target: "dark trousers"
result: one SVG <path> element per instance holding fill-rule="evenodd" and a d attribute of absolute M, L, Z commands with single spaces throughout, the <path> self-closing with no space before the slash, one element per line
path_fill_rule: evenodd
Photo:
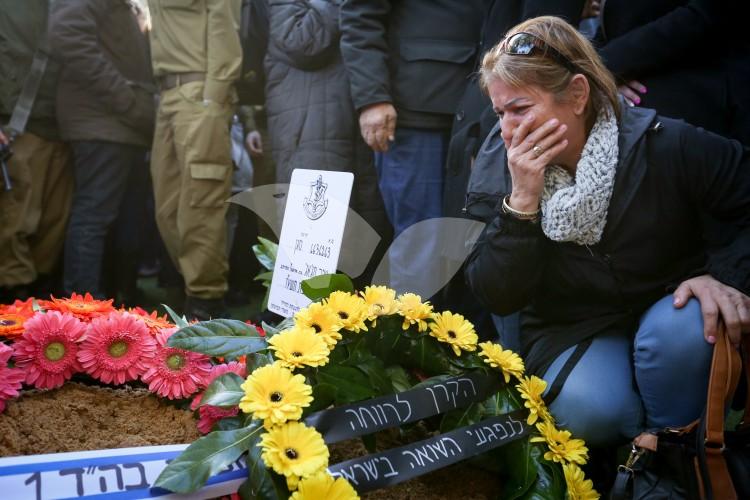
<path fill-rule="evenodd" d="M 75 189 L 65 246 L 63 286 L 67 295 L 73 292 L 82 293 L 89 292 L 97 298 L 105 298 L 101 277 L 106 237 L 110 228 L 120 213 L 130 177 L 134 169 L 144 169 L 145 148 L 131 145 L 100 141 L 77 141 L 72 143 L 74 159 Z"/>

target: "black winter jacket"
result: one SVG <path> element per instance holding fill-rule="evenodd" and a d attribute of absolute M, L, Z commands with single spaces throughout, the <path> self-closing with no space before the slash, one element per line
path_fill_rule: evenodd
<path fill-rule="evenodd" d="M 658 117 L 653 109 L 625 108 L 619 127 L 619 161 L 605 229 L 599 244 L 591 246 L 553 242 L 544 235 L 539 224 L 517 220 L 498 211 L 498 202 L 512 190 L 505 150 L 497 128 L 488 136 L 475 165 L 467 197 L 467 212 L 489 224 L 469 258 L 466 270 L 467 281 L 481 302 L 495 313 L 505 315 L 522 309 L 521 339 L 529 370 L 540 375 L 561 352 L 587 338 L 615 328 L 634 333 L 641 314 L 683 280 L 706 273 L 744 293 L 750 295 L 750 153 L 738 143 L 675 120 Z M 699 214 L 706 211 L 721 221 L 731 221 L 740 228 L 730 243 L 708 256 Z"/>
<path fill-rule="evenodd" d="M 467 83 L 467 77 L 473 69 L 482 23 L 482 0 L 345 0 L 341 8 L 342 52 L 349 74 L 354 102 L 358 110 L 370 104 L 385 102 L 393 103 L 398 113 L 398 126 L 448 130 L 459 99 Z"/>
<path fill-rule="evenodd" d="M 655 108 L 662 115 L 684 119 L 690 123 L 750 144 L 750 43 L 746 34 L 747 17 L 750 12 L 749 3 L 745 0 L 609 0 L 603 3 L 600 28 L 597 38 L 602 58 L 607 66 L 620 81 L 639 80 L 649 91 L 641 96 L 641 106 Z"/>

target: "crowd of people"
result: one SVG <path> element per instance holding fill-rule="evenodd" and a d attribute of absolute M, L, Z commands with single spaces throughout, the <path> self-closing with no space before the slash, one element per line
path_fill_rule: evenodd
<path fill-rule="evenodd" d="M 383 238 L 371 263 L 376 265 L 391 238 L 427 218 L 464 216 L 468 180 L 482 144 L 497 121 L 488 97 L 476 82 L 480 60 L 518 22 L 541 15 L 556 15 L 590 35 L 628 106 L 645 106 L 750 144 L 748 43 L 740 41 L 739 17 L 732 2 L 665 0 L 634 3 L 609 0 L 602 11 L 599 1 L 383 0 L 192 0 L 74 0 L 17 2 L 2 0 L 0 12 L 0 121 L 7 126 L 0 137 L 8 153 L 0 235 L 0 285 L 3 300 L 34 294 L 89 292 L 96 297 L 113 296 L 126 303 L 138 302 L 137 276 L 160 267 L 160 284 L 184 289 L 187 314 L 200 318 L 224 314 L 227 290 L 248 288 L 253 267 L 243 263 L 257 232 L 257 220 L 243 211 L 227 213 L 226 198 L 250 185 L 249 168 L 254 175 L 253 184 L 288 183 L 294 168 L 352 171 L 356 176 L 351 205 Z M 436 298 L 474 317 L 482 314 L 460 275 Z M 406 289 L 420 276 L 394 251 L 389 256 L 394 288 Z M 25 106 L 31 108 L 27 125 L 14 131 L 12 118 Z M 427 240 L 422 247 L 426 263 L 433 245 Z"/>
<path fill-rule="evenodd" d="M 354 172 L 351 205 L 383 238 L 370 266 L 370 274 L 390 241 L 417 222 L 440 217 L 471 217 L 487 224 L 466 265 L 433 300 L 472 319 L 483 336 L 500 335 L 503 345 L 523 352 L 530 370 L 551 383 L 567 377 L 551 408 L 559 422 L 597 446 L 629 439 L 644 430 L 683 425 L 700 415 L 719 323 L 736 344 L 750 329 L 750 44 L 741 34 L 745 20 L 740 2 L 707 0 L 244 0 L 61 0 L 0 0 L 0 139 L 4 154 L 4 189 L 0 194 L 0 303 L 28 295 L 85 292 L 137 305 L 136 277 L 158 263 L 161 284 L 184 291 L 183 312 L 196 320 L 225 315 L 228 291 L 247 288 L 252 276 L 250 248 L 261 225 L 246 209 L 228 211 L 227 198 L 253 184 L 288 183 L 295 168 Z M 392 287 L 405 292 L 426 271 L 403 264 L 416 258 L 388 252 Z M 425 238 L 416 257 L 428 262 L 436 243 Z"/>

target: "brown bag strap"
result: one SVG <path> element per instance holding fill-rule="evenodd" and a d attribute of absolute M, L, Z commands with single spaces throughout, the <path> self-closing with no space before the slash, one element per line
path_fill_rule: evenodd
<path fill-rule="evenodd" d="M 704 443 L 705 449 L 706 465 L 710 479 L 713 499 L 736 500 L 737 496 L 723 455 L 724 447 L 724 425 L 726 404 L 734 394 L 741 374 L 741 359 L 737 350 L 732 346 L 722 324 L 718 333 L 713 356 L 707 398 L 707 403 L 705 421 L 705 438 Z"/>

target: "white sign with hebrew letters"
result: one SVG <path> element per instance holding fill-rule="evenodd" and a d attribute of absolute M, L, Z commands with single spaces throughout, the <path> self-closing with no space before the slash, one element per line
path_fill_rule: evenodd
<path fill-rule="evenodd" d="M 194 498 L 215 498 L 235 492 L 247 478 L 247 467 L 242 457 L 208 480 L 204 487 L 191 495 L 179 495 L 153 485 L 163 469 L 185 449 L 188 445 L 166 445 L 65 453 L 0 458 L 0 498 L 8 500 L 86 499 L 115 500 L 130 500 L 152 498 L 163 500 Z"/>
<path fill-rule="evenodd" d="M 269 310 L 285 317 L 293 316 L 298 310 L 307 306 L 311 301 L 302 293 L 301 282 L 313 276 L 336 273 L 353 183 L 353 173 L 299 169 L 294 169 L 289 187 L 268 305 Z"/>

